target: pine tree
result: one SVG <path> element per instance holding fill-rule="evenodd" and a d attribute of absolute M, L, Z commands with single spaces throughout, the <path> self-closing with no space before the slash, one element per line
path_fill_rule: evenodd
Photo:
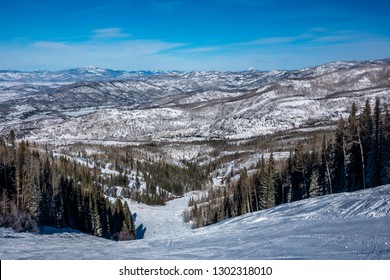
<path fill-rule="evenodd" d="M 304 160 L 304 156 L 303 143 L 299 142 L 296 147 L 294 153 L 292 157 L 291 166 L 291 172 L 292 194 L 292 201 L 300 200 L 308 196 L 307 192 L 306 183 L 306 173 Z"/>
<path fill-rule="evenodd" d="M 112 234 L 115 234 L 120 232 L 121 231 L 122 223 L 123 219 L 124 221 L 123 212 L 123 206 L 121 201 L 118 197 L 115 202 L 114 207 L 113 219 L 110 227 L 112 230 Z"/>
<path fill-rule="evenodd" d="M 381 137 L 380 152 L 381 157 L 380 172 L 380 178 L 381 182 L 380 183 L 381 185 L 390 184 L 390 129 L 390 114 L 389 109 L 387 106 L 385 109 L 385 113 L 383 117 L 383 121 L 382 128 L 380 133 Z"/>
<path fill-rule="evenodd" d="M 346 187 L 347 191 L 353 191 L 365 188 L 364 187 L 364 163 L 362 160 L 364 156 L 361 152 L 362 150 L 362 145 L 359 128 L 357 113 L 357 107 L 355 103 L 352 104 L 351 112 L 348 119 L 348 124 L 346 132 L 347 132 L 346 137 L 347 141 L 346 150 Z"/>
<path fill-rule="evenodd" d="M 240 174 L 240 178 L 235 188 L 234 197 L 234 199 L 236 207 L 236 215 L 238 216 L 250 212 L 249 208 L 250 202 L 249 203 L 248 198 L 249 184 L 250 184 L 246 169 L 244 167 L 244 171 L 243 169 Z"/>
<path fill-rule="evenodd" d="M 29 175 L 30 179 L 29 188 L 29 198 L 27 202 L 26 209 L 31 216 L 33 217 L 37 217 L 39 216 L 40 208 L 41 192 L 40 187 L 41 181 L 40 183 L 41 178 L 40 173 L 40 160 L 38 152 L 37 152 L 33 150 L 30 157 L 30 164 L 29 171 L 27 171 L 31 174 Z"/>
<path fill-rule="evenodd" d="M 273 157 L 273 153 L 271 152 L 268 162 L 267 178 L 266 185 L 266 208 L 270 208 L 275 206 L 275 162 Z"/>
<path fill-rule="evenodd" d="M 292 202 L 294 198 L 293 181 L 292 175 L 293 173 L 293 163 L 292 165 L 293 153 L 291 149 L 290 151 L 288 160 L 288 164 L 286 169 L 287 185 L 287 190 L 288 188 L 286 202 L 288 203 Z"/>
<path fill-rule="evenodd" d="M 9 142 L 12 147 L 15 148 L 15 144 L 16 138 L 15 132 L 12 128 L 9 133 Z"/>
<path fill-rule="evenodd" d="M 331 163 L 330 156 L 332 148 L 328 143 L 328 142 L 324 133 L 323 138 L 321 152 L 321 160 L 320 165 L 318 168 L 318 180 L 322 186 L 323 191 L 322 194 L 331 194 L 333 193 L 333 189 L 331 175 Z"/>
<path fill-rule="evenodd" d="M 374 187 L 380 185 L 380 168 L 382 155 L 381 150 L 381 133 L 382 125 L 381 112 L 381 108 L 380 99 L 377 97 L 375 101 L 375 106 L 374 108 L 372 133 L 370 146 L 367 158 L 367 169 L 366 173 L 367 183 L 367 187 Z"/>
<path fill-rule="evenodd" d="M 359 139 L 360 151 L 362 166 L 362 172 L 363 188 L 366 188 L 367 182 L 367 175 L 371 177 L 368 173 L 367 165 L 367 161 L 371 152 L 372 141 L 373 137 L 373 123 L 372 112 L 369 100 L 367 99 L 363 110 L 359 117 Z"/>
<path fill-rule="evenodd" d="M 125 224 L 127 229 L 123 229 L 122 227 L 122 231 L 126 231 L 127 232 L 134 237 L 132 238 L 135 239 L 135 235 L 136 235 L 134 223 L 132 216 L 132 214 L 129 208 L 127 203 L 124 203 L 124 211 L 123 209 L 124 217 L 124 224 Z"/>
<path fill-rule="evenodd" d="M 314 169 L 314 170 L 311 175 L 310 178 L 309 193 L 309 197 L 316 197 L 321 195 L 322 193 L 322 191 L 318 183 L 319 175 L 318 169 Z"/>
<path fill-rule="evenodd" d="M 90 210 L 92 214 L 92 223 L 93 233 L 95 236 L 102 237 L 103 235 L 103 230 L 101 221 L 100 217 L 98 201 L 97 194 L 92 194 L 91 202 L 90 207 L 91 207 Z"/>
<path fill-rule="evenodd" d="M 40 205 L 39 207 L 40 211 L 38 219 L 40 225 L 55 225 L 54 209 L 53 192 L 53 188 L 51 180 L 52 176 L 50 164 L 48 157 L 45 157 L 44 163 L 41 164 L 41 168 L 40 177 L 41 175 L 40 184 L 40 190 L 41 196 L 40 201 Z"/>
<path fill-rule="evenodd" d="M 287 202 L 288 200 L 288 190 L 289 182 L 291 181 L 288 177 L 288 160 L 283 160 L 279 161 L 279 169 L 275 180 L 276 198 L 276 202 L 275 200 L 276 205 L 282 204 Z"/>
<path fill-rule="evenodd" d="M 347 163 L 346 150 L 346 124 L 345 119 L 341 118 L 338 123 L 335 133 L 335 142 L 331 160 L 332 180 L 331 184 L 332 184 L 334 192 L 342 192 L 347 191 L 346 180 L 346 167 Z"/>
<path fill-rule="evenodd" d="M 257 196 L 255 200 L 257 200 L 257 210 L 260 210 L 268 208 L 267 207 L 267 167 L 263 154 L 259 163 L 259 169 L 255 177 L 255 185 Z"/>

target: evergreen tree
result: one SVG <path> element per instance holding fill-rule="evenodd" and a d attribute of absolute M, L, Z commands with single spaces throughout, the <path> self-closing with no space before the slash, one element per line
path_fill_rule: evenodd
<path fill-rule="evenodd" d="M 331 175 L 331 159 L 330 154 L 331 156 L 332 147 L 328 142 L 324 133 L 323 138 L 321 152 L 321 161 L 318 168 L 318 181 L 320 186 L 321 184 L 322 188 L 322 194 L 332 194 L 333 192 L 332 180 Z"/>
<path fill-rule="evenodd" d="M 371 106 L 369 100 L 367 99 L 363 110 L 359 117 L 359 139 L 358 137 L 360 147 L 360 151 L 362 166 L 362 172 L 363 188 L 367 188 L 367 176 L 372 177 L 368 174 L 367 163 L 368 159 L 371 152 L 371 149 L 373 137 L 373 122 Z"/>
<path fill-rule="evenodd" d="M 244 167 L 244 171 L 243 169 L 240 174 L 240 178 L 236 186 L 234 194 L 234 199 L 236 207 L 236 211 L 235 211 L 237 216 L 250 212 L 248 209 L 249 209 L 250 201 L 249 203 L 248 196 L 249 186 L 250 182 L 247 173 L 246 169 Z"/>
<path fill-rule="evenodd" d="M 383 121 L 382 128 L 380 133 L 381 137 L 380 146 L 380 152 L 381 158 L 380 163 L 380 178 L 381 182 L 380 183 L 381 185 L 390 184 L 390 129 L 390 114 L 389 109 L 390 108 L 386 107 L 384 116 L 383 117 Z"/>
<path fill-rule="evenodd" d="M 134 237 L 132 238 L 135 239 L 136 230 L 135 229 L 134 222 L 132 216 L 132 214 L 129 208 L 127 203 L 124 203 L 124 211 L 123 209 L 124 217 L 124 224 L 126 225 L 126 229 L 122 228 L 122 231 L 126 231 L 127 232 Z"/>
<path fill-rule="evenodd" d="M 381 150 L 381 132 L 382 128 L 381 109 L 380 99 L 377 97 L 375 101 L 372 132 L 370 147 L 367 158 L 367 169 L 366 173 L 367 183 L 367 187 L 374 187 L 380 185 L 380 168 L 382 155 Z"/>
<path fill-rule="evenodd" d="M 348 120 L 348 125 L 346 131 L 346 137 L 347 141 L 346 150 L 346 168 L 345 172 L 346 176 L 346 187 L 347 191 L 353 191 L 363 189 L 364 181 L 364 168 L 363 170 L 364 163 L 362 160 L 363 156 L 361 147 L 362 143 L 361 143 L 359 127 L 357 113 L 357 106 L 353 102 L 350 114 Z"/>
<path fill-rule="evenodd" d="M 15 132 L 12 128 L 9 133 L 9 141 L 10 145 L 14 148 L 15 146 L 16 137 Z"/>
<path fill-rule="evenodd" d="M 270 208 L 275 206 L 275 162 L 273 157 L 273 153 L 271 152 L 268 162 L 267 178 L 266 185 L 266 208 Z"/>
<path fill-rule="evenodd" d="M 90 210 L 92 214 L 92 223 L 93 233 L 95 236 L 102 237 L 103 235 L 103 229 L 100 217 L 99 208 L 99 206 L 97 194 L 95 194 L 93 193 L 91 198 L 90 205 Z"/>
<path fill-rule="evenodd" d="M 319 173 L 318 169 L 314 169 L 310 177 L 309 193 L 309 197 L 315 197 L 319 196 L 323 193 L 318 183 L 319 177 Z"/>
<path fill-rule="evenodd" d="M 306 173 L 304 160 L 304 156 L 303 143 L 299 142 L 296 147 L 291 161 L 291 173 L 292 195 L 292 201 L 300 200 L 308 196 L 307 192 L 306 183 Z"/>
<path fill-rule="evenodd" d="M 53 190 L 52 181 L 51 182 L 52 174 L 50 164 L 48 157 L 46 157 L 43 164 L 41 162 L 41 170 L 40 177 L 41 175 L 40 184 L 40 192 L 41 194 L 39 210 L 40 209 L 38 220 L 39 224 L 46 225 L 51 225 L 51 226 L 55 225 L 55 218 L 53 214 L 54 212 Z"/>
<path fill-rule="evenodd" d="M 255 189 L 257 189 L 257 196 L 255 200 L 256 202 L 257 200 L 257 209 L 259 210 L 266 209 L 267 207 L 267 166 L 263 154 L 259 163 L 259 169 L 257 174 L 255 177 Z"/>
<path fill-rule="evenodd" d="M 346 180 L 346 167 L 347 163 L 346 150 L 346 124 L 345 119 L 341 118 L 338 123 L 335 133 L 335 142 L 331 160 L 332 180 L 331 184 L 332 184 L 334 192 L 342 192 L 347 191 Z"/>

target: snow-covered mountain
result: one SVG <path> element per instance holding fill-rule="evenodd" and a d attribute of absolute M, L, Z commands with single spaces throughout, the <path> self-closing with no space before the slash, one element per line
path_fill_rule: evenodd
<path fill-rule="evenodd" d="M 367 98 L 381 97 L 383 103 L 390 103 L 390 65 L 389 60 L 358 62 L 336 62 L 316 67 L 292 71 L 282 71 L 260 72 L 253 71 L 235 72 L 198 72 L 182 73 L 178 72 L 133 74 L 129 76 L 117 71 L 91 68 L 64 71 L 74 80 L 79 79 L 84 81 L 63 85 L 54 84 L 40 88 L 36 83 L 8 86 L 12 79 L 8 79 L 7 83 L 0 83 L 0 113 L 2 117 L 0 130 L 3 134 L 13 127 L 21 135 L 36 141 L 91 141 L 95 140 L 132 142 L 137 141 L 189 141 L 215 138 L 224 139 L 245 139 L 288 129 L 309 129 L 329 126 L 342 116 L 347 115 L 353 101 L 362 105 Z M 88 75 L 94 79 L 100 76 L 102 81 L 88 81 Z M 16 75 L 13 82 L 22 79 Z"/>
<path fill-rule="evenodd" d="M 153 71 L 149 70 L 145 71 L 130 71 L 106 69 L 89 66 L 88 67 L 57 71 L 27 71 L 5 70 L 0 70 L 0 83 L 8 82 L 9 83 L 59 83 L 70 83 L 86 81 L 95 81 L 118 80 L 123 80 L 137 77 L 161 74 L 166 73 L 163 71 Z"/>
<path fill-rule="evenodd" d="M 61 230 L 50 228 L 43 228 L 40 234 L 28 233 L 16 233 L 9 229 L 0 228 L 0 259 L 7 259 L 175 259 L 243 259 L 337 259 L 390 259 L 390 185 L 350 193 L 343 193 L 308 199 L 275 207 L 270 209 L 233 218 L 214 225 L 194 230 L 191 229 L 191 225 L 183 222 L 182 212 L 187 208 L 186 202 L 197 193 L 192 193 L 182 198 L 171 201 L 165 206 L 152 207 L 141 204 L 130 203 L 131 210 L 136 216 L 137 231 L 144 239 L 126 242 L 116 242 L 88 235 L 72 230 Z"/>
<path fill-rule="evenodd" d="M 330 128 L 341 116 L 346 116 L 353 101 L 361 108 L 366 99 L 380 97 L 383 104 L 390 104 L 390 60 L 358 62 L 336 62 L 302 70 L 261 72 L 252 70 L 241 72 L 141 72 L 133 73 L 93 68 L 77 69 L 55 72 L 24 73 L 13 71 L 2 71 L 0 77 L 0 137 L 5 135 L 13 128 L 18 136 L 36 142 L 55 144 L 52 157 L 64 156 L 90 168 L 100 168 L 104 174 L 119 174 L 119 169 L 114 169 L 115 158 L 109 158 L 106 147 L 88 144 L 101 143 L 111 145 L 120 143 L 133 144 L 131 151 L 135 161 L 160 160 L 186 168 L 186 160 L 199 166 L 215 165 L 215 169 L 210 169 L 209 185 L 216 188 L 225 187 L 225 178 L 238 179 L 240 169 L 247 168 L 249 174 L 262 156 L 269 156 L 268 150 L 273 142 L 288 136 L 302 139 L 307 131 Z M 378 259 L 390 259 L 390 222 L 389 185 L 381 187 L 357 192 L 323 196 L 292 203 L 238 217 L 204 228 L 192 230 L 191 225 L 183 222 L 188 201 L 201 195 L 201 191 L 188 193 L 184 197 L 170 201 L 164 206 L 155 207 L 136 203 L 126 199 L 135 217 L 138 241 L 116 243 L 70 230 L 43 228 L 40 234 L 18 233 L 0 227 L 0 259 L 132 259 Z M 275 159 L 289 157 L 287 139 L 274 155 Z M 131 183 L 139 180 L 144 187 L 147 183 L 137 177 L 137 171 L 132 170 Z M 127 157 L 127 152 L 118 147 L 113 154 Z M 273 139 L 258 136 L 278 132 Z M 120 196 L 119 188 L 114 187 L 115 194 Z M 202 141 L 211 139 L 224 141 Z"/>

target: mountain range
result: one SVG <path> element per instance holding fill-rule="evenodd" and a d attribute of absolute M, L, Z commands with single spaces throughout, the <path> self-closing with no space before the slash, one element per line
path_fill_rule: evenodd
<path fill-rule="evenodd" d="M 13 128 L 19 136 L 36 141 L 54 142 L 60 140 L 66 142 L 95 141 L 138 142 L 193 141 L 214 139 L 235 140 L 249 139 L 270 133 L 289 130 L 307 130 L 325 128 L 333 125 L 341 116 L 346 116 L 353 102 L 362 105 L 367 98 L 373 102 L 376 97 L 380 97 L 385 104 L 390 102 L 390 60 L 335 62 L 306 69 L 263 72 L 252 70 L 237 72 L 188 72 L 138 71 L 130 72 L 89 67 L 52 72 L 46 71 L 25 72 L 17 71 L 0 71 L 0 133 L 7 134 Z"/>

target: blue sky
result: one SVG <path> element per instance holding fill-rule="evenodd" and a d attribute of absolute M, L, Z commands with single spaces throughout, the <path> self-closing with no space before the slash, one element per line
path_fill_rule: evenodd
<path fill-rule="evenodd" d="M 0 0 L 0 69 L 35 70 L 53 70 L 89 66 L 129 70 L 209 70 L 230 71 L 245 70 L 251 67 L 261 70 L 286 69 L 297 69 L 338 60 L 362 60 L 386 58 L 390 57 L 390 1 L 378 0 L 365 1 L 355 0 L 302 1 L 280 0 L 269 1 L 261 0 L 200 0 L 196 1 L 182 0 L 113 0 L 109 1 L 95 0 L 69 0 L 65 1 L 29 0 Z"/>

